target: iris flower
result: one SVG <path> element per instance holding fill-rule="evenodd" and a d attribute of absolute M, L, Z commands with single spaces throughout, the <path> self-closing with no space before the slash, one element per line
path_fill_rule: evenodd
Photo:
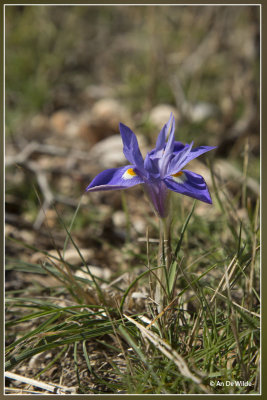
<path fill-rule="evenodd" d="M 165 218 L 168 214 L 168 203 L 169 191 L 180 193 L 202 201 L 211 204 L 212 202 L 207 186 L 203 177 L 200 175 L 184 168 L 189 162 L 202 154 L 216 148 L 209 146 L 202 146 L 193 148 L 193 142 L 190 144 L 184 144 L 175 140 L 175 122 L 172 113 L 168 122 L 164 126 L 160 132 L 156 143 L 156 147 L 148 153 L 144 160 L 141 154 L 136 136 L 129 127 L 121 123 L 119 124 L 120 132 L 122 138 L 124 155 L 130 164 L 122 167 L 108 169 L 102 172 L 95 177 L 86 189 L 89 192 L 127 189 L 136 185 L 142 184 L 153 206 L 155 211 L 160 218 Z M 167 135 L 170 128 L 168 140 Z"/>

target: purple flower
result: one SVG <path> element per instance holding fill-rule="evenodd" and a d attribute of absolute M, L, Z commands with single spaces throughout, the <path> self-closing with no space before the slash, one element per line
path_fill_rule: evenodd
<path fill-rule="evenodd" d="M 146 155 L 145 159 L 142 157 L 135 134 L 128 127 L 121 123 L 119 124 L 123 145 L 123 151 L 125 156 L 130 163 L 130 165 L 118 168 L 107 169 L 96 176 L 86 189 L 88 191 L 114 190 L 125 189 L 139 184 L 143 184 L 145 190 L 156 212 L 160 218 L 165 218 L 168 214 L 168 197 L 169 190 L 186 195 L 210 204 L 212 203 L 210 195 L 206 184 L 202 176 L 183 168 L 192 160 L 202 154 L 215 148 L 210 146 L 202 146 L 193 148 L 193 141 L 190 145 L 175 141 L 174 133 L 175 129 L 175 122 L 172 113 L 169 120 L 164 126 L 159 134 L 155 148 Z M 166 138 L 170 127 L 170 134 L 166 143 Z"/>

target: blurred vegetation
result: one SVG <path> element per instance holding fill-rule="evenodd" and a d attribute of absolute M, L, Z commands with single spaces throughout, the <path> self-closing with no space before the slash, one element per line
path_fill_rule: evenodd
<path fill-rule="evenodd" d="M 165 103 L 176 105 L 172 82 L 173 76 L 179 75 L 186 99 L 193 103 L 204 101 L 216 106 L 218 121 L 228 127 L 241 117 L 247 107 L 258 107 L 259 83 L 259 34 L 258 30 L 259 8 L 238 6 L 226 7 L 164 7 L 113 6 L 93 7 L 65 6 L 24 6 L 16 7 L 6 6 L 6 90 L 7 132 L 16 129 L 18 122 L 37 112 L 51 113 L 56 109 L 67 107 L 79 108 L 78 94 L 90 84 L 100 84 L 115 87 L 116 96 L 128 105 L 133 112 L 146 113 L 155 105 Z M 179 136 L 184 140 L 188 140 L 201 130 L 207 138 L 207 131 L 215 136 L 219 128 L 215 126 L 209 127 L 206 123 L 199 126 L 184 123 Z M 190 62 L 190 56 L 204 40 L 208 40 L 201 53 Z M 213 41 L 217 41 L 218 45 L 213 46 Z"/>

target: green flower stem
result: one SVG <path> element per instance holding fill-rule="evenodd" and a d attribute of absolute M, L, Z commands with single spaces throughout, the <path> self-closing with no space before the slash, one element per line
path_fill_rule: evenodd
<path fill-rule="evenodd" d="M 157 271 L 157 280 L 155 290 L 155 301 L 157 305 L 158 314 L 165 308 L 169 299 L 169 274 L 171 262 L 171 241 L 170 226 L 170 222 L 169 218 L 162 218 L 159 222 L 160 241 L 159 245 L 158 258 L 158 267 L 160 267 Z"/>
<path fill-rule="evenodd" d="M 171 260 L 171 234 L 170 230 L 171 226 L 169 218 L 167 218 L 163 220 L 164 244 L 164 249 L 165 265 L 166 271 L 168 276 L 170 268 Z M 168 285 L 168 278 L 167 281 L 167 291 L 169 294 Z"/>

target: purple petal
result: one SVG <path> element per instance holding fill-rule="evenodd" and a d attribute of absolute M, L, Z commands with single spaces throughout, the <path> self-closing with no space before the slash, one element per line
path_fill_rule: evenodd
<path fill-rule="evenodd" d="M 161 150 L 165 147 L 166 141 L 167 132 L 168 132 L 170 124 L 172 120 L 173 116 L 172 112 L 170 115 L 169 121 L 164 126 L 159 134 L 158 138 L 157 139 L 156 146 L 155 150 L 157 151 Z"/>
<path fill-rule="evenodd" d="M 189 162 L 187 160 L 193 145 L 193 141 L 190 145 L 186 144 L 183 149 L 175 154 L 175 155 L 171 160 L 168 166 L 167 171 L 167 175 L 170 175 L 176 173 L 182 169 L 184 165 L 185 165 Z"/>
<path fill-rule="evenodd" d="M 102 172 L 96 176 L 86 189 L 86 191 L 97 191 L 116 190 L 125 189 L 136 185 L 142 183 L 144 183 L 142 179 L 137 175 L 135 171 L 135 166 L 129 165 L 124 167 L 108 169 Z"/>
<path fill-rule="evenodd" d="M 175 154 L 179 152 L 184 149 L 185 145 L 182 142 L 176 141 L 174 143 L 173 153 Z"/>
<path fill-rule="evenodd" d="M 166 174 L 167 170 L 167 168 L 172 157 L 173 157 L 174 139 L 175 125 L 175 121 L 173 117 L 172 119 L 172 124 L 169 136 L 168 141 L 164 150 L 164 152 L 161 158 L 158 163 L 159 167 L 160 176 L 163 178 Z"/>
<path fill-rule="evenodd" d="M 187 158 L 187 163 L 203 154 L 204 153 L 214 149 L 218 147 L 216 146 L 201 146 L 193 149 L 191 151 Z"/>
<path fill-rule="evenodd" d="M 144 185 L 144 189 L 156 213 L 160 218 L 164 218 L 168 215 L 169 209 L 169 201 L 168 190 L 166 186 L 163 181 L 158 181 L 155 183 L 148 183 Z"/>
<path fill-rule="evenodd" d="M 177 192 L 191 197 L 202 201 L 207 203 L 212 204 L 212 201 L 205 181 L 203 177 L 193 172 L 186 170 L 184 170 L 175 176 L 171 175 L 165 178 L 164 182 L 169 189 L 175 192 Z"/>
<path fill-rule="evenodd" d="M 170 175 L 175 173 L 179 171 L 183 168 L 191 161 L 204 153 L 214 149 L 217 147 L 215 146 L 202 146 L 192 149 L 192 147 L 193 141 L 190 146 L 186 145 L 185 144 L 185 149 L 177 153 L 176 155 L 171 161 L 168 167 L 168 174 Z M 188 150 L 191 145 L 190 151 L 188 151 Z"/>
<path fill-rule="evenodd" d="M 158 165 L 158 159 L 156 158 L 152 158 L 154 157 L 149 154 L 151 153 L 148 153 L 144 161 L 144 166 L 147 173 L 146 178 L 146 180 L 148 180 L 160 178 L 159 170 Z"/>
<path fill-rule="evenodd" d="M 175 128 L 175 122 L 174 118 L 171 113 L 172 123 L 171 128 L 169 136 L 168 141 L 165 148 L 164 155 L 163 157 L 167 157 L 169 153 L 173 153 L 174 143 L 175 136 L 174 138 Z"/>
<path fill-rule="evenodd" d="M 142 155 L 140 151 L 137 139 L 134 133 L 130 128 L 125 125 L 121 123 L 119 125 L 120 133 L 122 138 L 123 144 L 123 151 L 126 158 L 131 163 L 137 166 L 140 171 L 143 171 L 144 167 L 143 168 L 144 163 Z"/>

